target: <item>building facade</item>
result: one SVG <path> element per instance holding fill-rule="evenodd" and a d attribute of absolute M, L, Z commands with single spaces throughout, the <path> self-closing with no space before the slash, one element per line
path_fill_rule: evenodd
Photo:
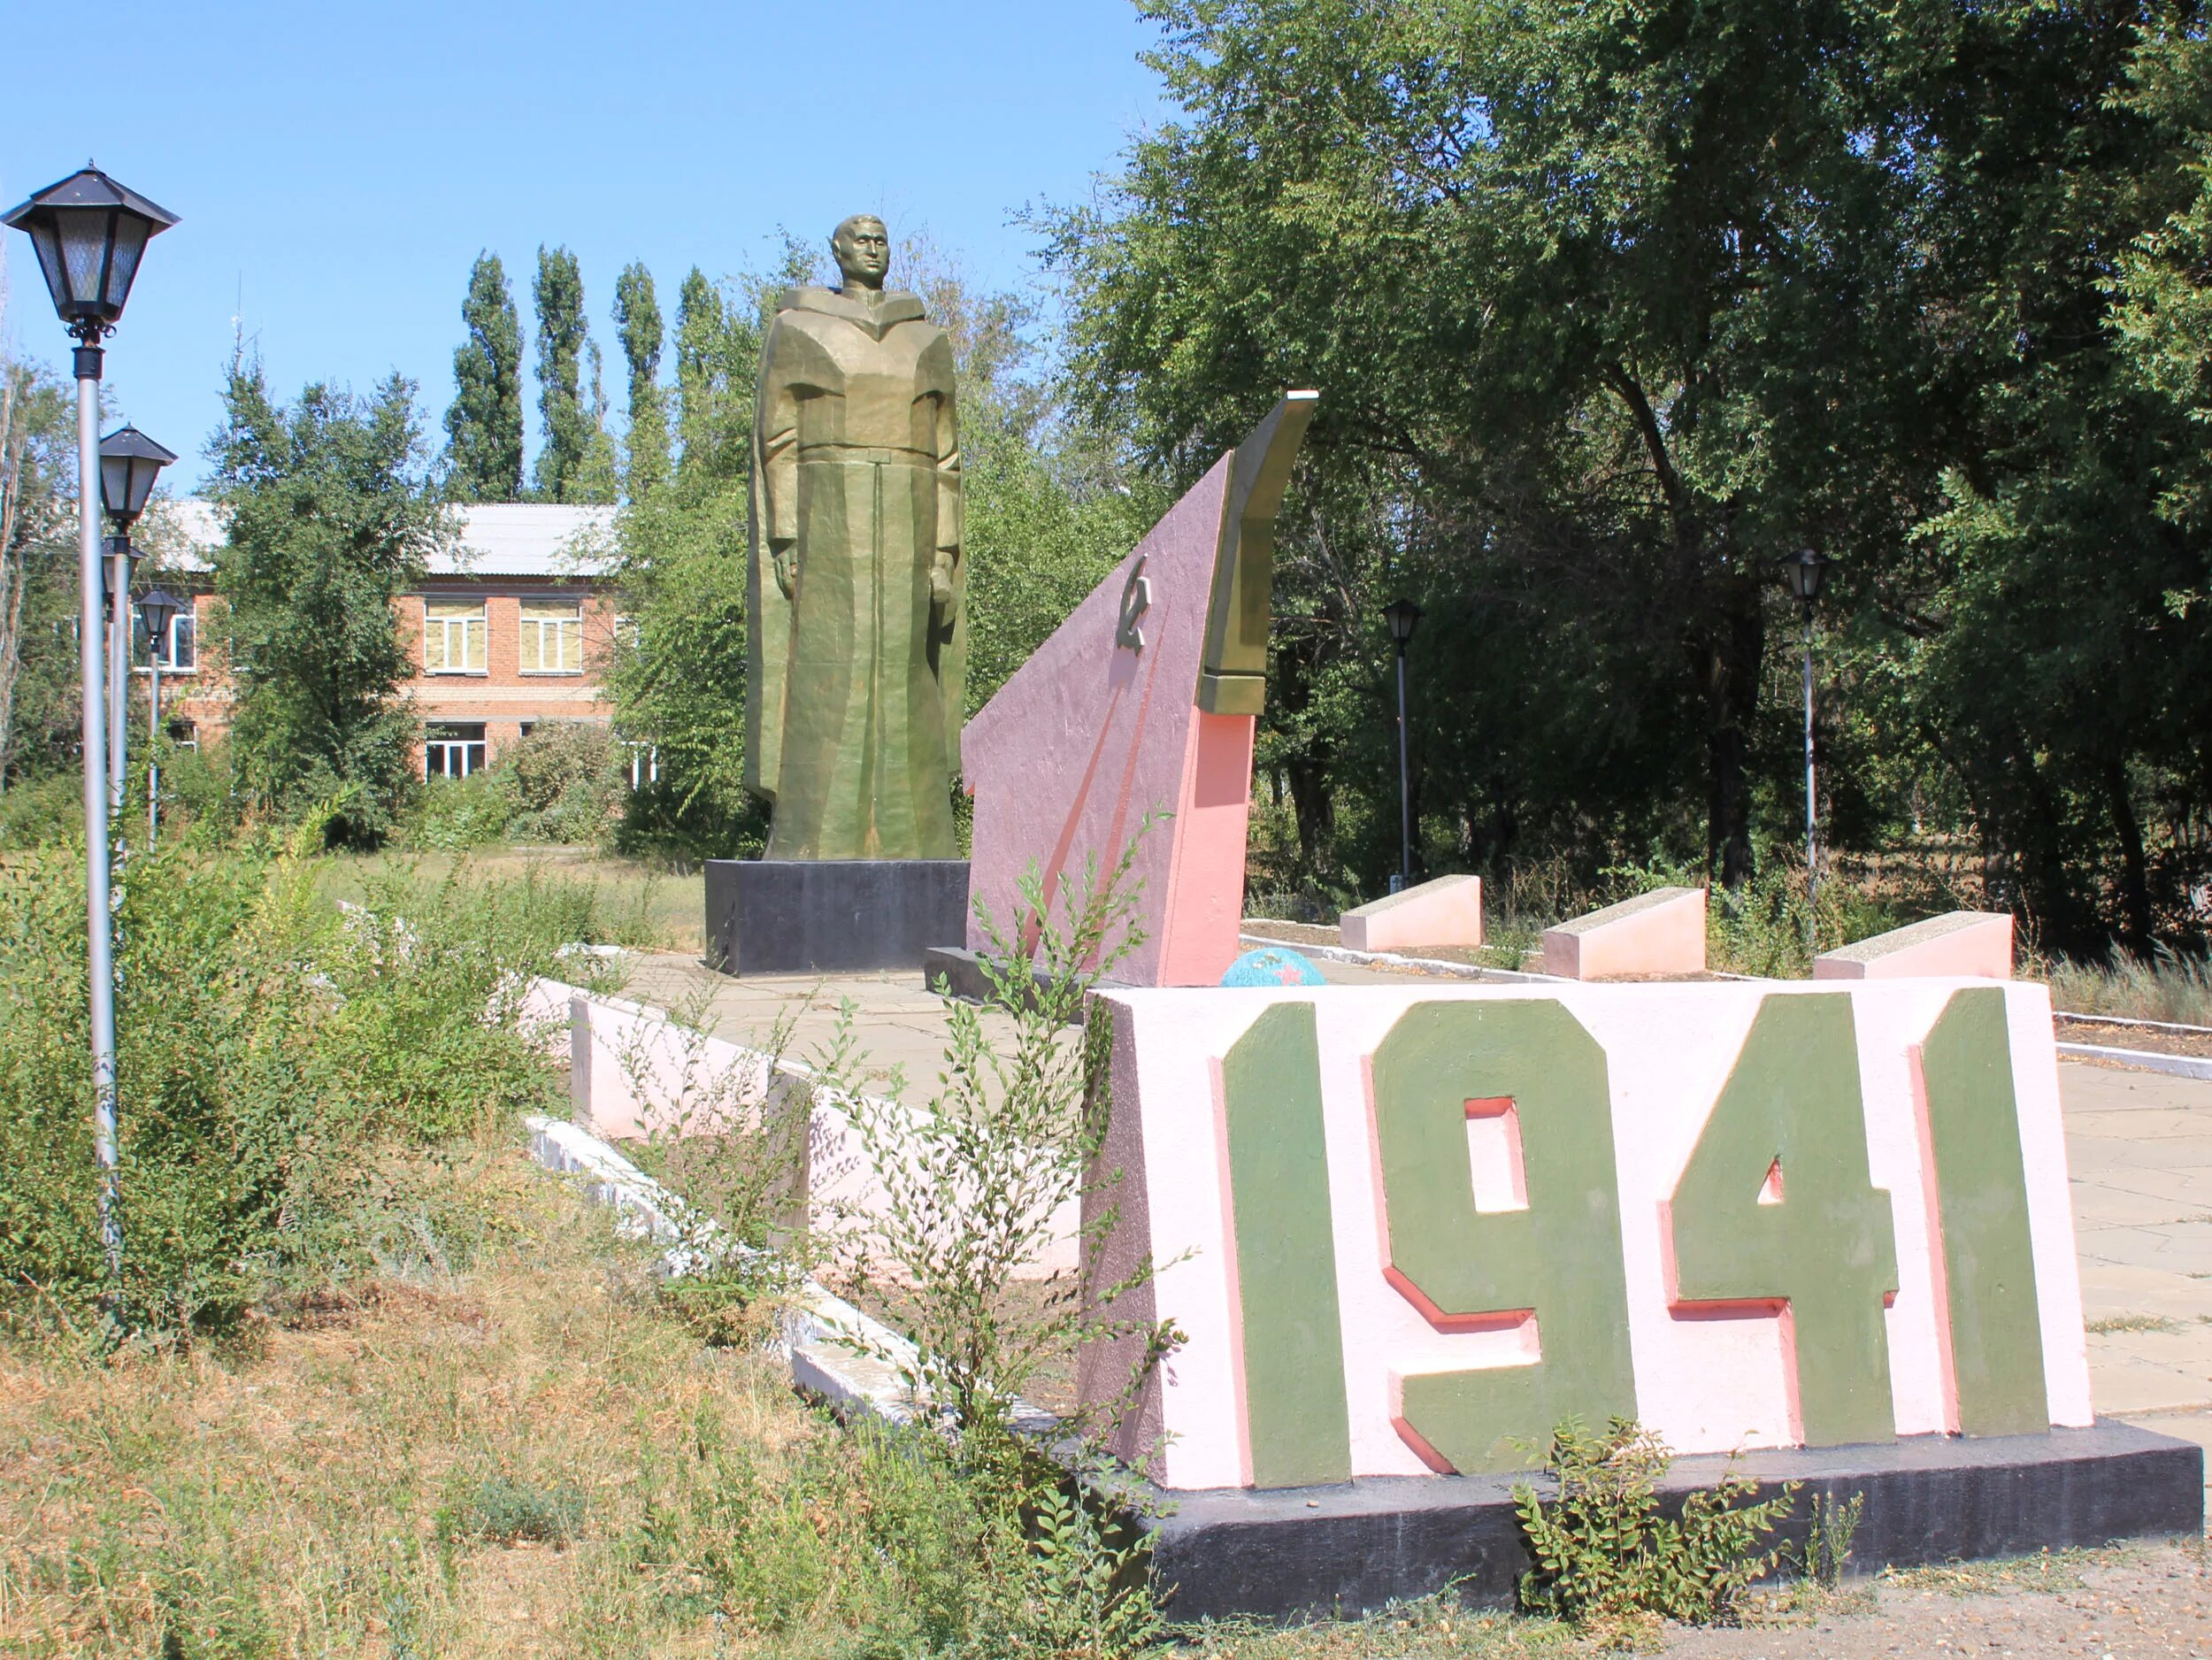
<path fill-rule="evenodd" d="M 565 721 L 607 725 L 612 712 L 603 682 L 621 621 L 613 591 L 612 507 L 497 503 L 460 507 L 458 545 L 434 558 L 420 588 L 394 602 L 399 635 L 415 669 L 402 690 L 421 725 L 417 769 L 425 777 L 465 776 L 495 764 L 501 751 L 541 723 Z M 188 500 L 169 505 L 157 580 L 192 602 L 173 621 L 158 648 L 164 722 L 177 742 L 193 744 L 219 739 L 230 726 L 234 691 L 219 652 L 207 648 L 219 601 L 211 589 L 214 558 L 225 534 L 217 508 Z M 136 677 L 142 689 L 150 672 L 142 631 Z M 653 768 L 649 753 L 632 757 L 638 781 Z"/>

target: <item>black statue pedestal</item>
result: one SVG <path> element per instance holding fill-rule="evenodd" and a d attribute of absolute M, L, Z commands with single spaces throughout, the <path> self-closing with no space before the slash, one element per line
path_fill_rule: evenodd
<path fill-rule="evenodd" d="M 705 871 L 705 962 L 731 975 L 918 970 L 928 949 L 964 940 L 969 876 L 966 860 L 709 860 Z"/>

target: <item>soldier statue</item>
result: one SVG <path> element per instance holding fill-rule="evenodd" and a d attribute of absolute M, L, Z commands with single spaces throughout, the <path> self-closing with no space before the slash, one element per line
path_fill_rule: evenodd
<path fill-rule="evenodd" d="M 880 219 L 859 214 L 841 223 L 831 240 L 842 288 L 793 287 L 783 293 L 764 343 L 753 430 L 748 594 L 750 616 L 745 784 L 773 805 L 767 857 L 777 860 L 957 858 L 949 784 L 958 765 L 965 649 L 961 472 L 951 342 L 911 293 L 885 290 L 890 243 Z"/>

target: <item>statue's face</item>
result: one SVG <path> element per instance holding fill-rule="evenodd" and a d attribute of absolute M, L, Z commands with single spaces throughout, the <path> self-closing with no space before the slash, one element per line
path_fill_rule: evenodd
<path fill-rule="evenodd" d="M 856 216 L 841 224 L 832 239 L 833 252 L 846 280 L 871 288 L 880 287 L 887 273 L 890 255 L 887 234 L 882 221 L 871 216 Z"/>

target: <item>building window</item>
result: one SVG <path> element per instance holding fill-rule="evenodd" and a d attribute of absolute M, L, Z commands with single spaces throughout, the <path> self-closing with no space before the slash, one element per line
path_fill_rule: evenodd
<path fill-rule="evenodd" d="M 630 788 L 634 794 L 647 785 L 658 783 L 658 757 L 657 746 L 645 742 L 626 741 L 625 745 L 628 757 Z"/>
<path fill-rule="evenodd" d="M 426 726 L 425 734 L 425 764 L 426 779 L 466 777 L 484 770 L 488 764 L 488 750 L 483 723 L 436 723 Z"/>
<path fill-rule="evenodd" d="M 582 670 L 582 627 L 580 605 L 575 601 L 557 599 L 526 599 L 521 602 L 519 669 L 524 673 L 580 673 Z"/>
<path fill-rule="evenodd" d="M 165 722 L 168 734 L 173 746 L 180 749 L 196 750 L 199 748 L 196 723 L 188 719 L 178 719 Z"/>
<path fill-rule="evenodd" d="M 423 648 L 426 673 L 484 673 L 487 670 L 487 626 L 485 604 L 480 600 L 426 599 Z"/>
<path fill-rule="evenodd" d="M 165 672 L 188 673 L 196 672 L 196 648 L 195 618 L 188 608 L 175 612 L 169 619 L 162 650 L 152 659 L 147 657 L 147 632 L 142 614 L 134 614 L 133 626 L 134 660 L 155 660 Z"/>

